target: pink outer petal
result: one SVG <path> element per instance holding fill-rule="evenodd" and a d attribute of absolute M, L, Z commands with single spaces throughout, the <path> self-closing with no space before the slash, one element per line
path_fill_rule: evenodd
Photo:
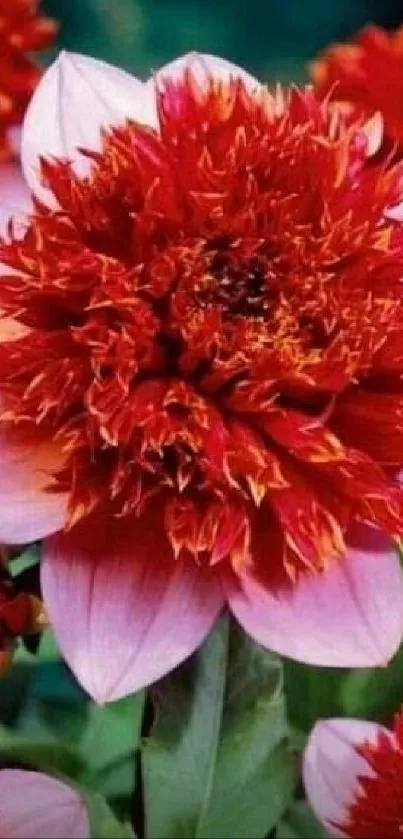
<path fill-rule="evenodd" d="M 371 776 L 371 770 L 367 762 L 355 752 L 354 746 L 366 742 L 376 742 L 379 732 L 389 733 L 387 729 L 373 723 L 349 719 L 334 719 L 318 722 L 312 730 L 304 755 L 303 764 L 303 777 L 306 793 L 312 808 L 318 818 L 334 836 L 344 836 L 342 832 L 330 823 L 344 823 L 348 809 L 359 790 L 358 776 Z"/>
<path fill-rule="evenodd" d="M 207 54 L 200 54 L 196 52 L 191 52 L 178 58 L 164 66 L 157 72 L 155 78 L 157 82 L 164 79 L 165 77 L 180 78 L 187 69 L 192 71 L 197 80 L 202 83 L 211 77 L 227 81 L 228 79 L 232 78 L 236 79 L 241 78 L 245 83 L 249 90 L 253 90 L 258 88 L 260 84 L 256 78 L 240 67 L 225 59 Z M 152 83 L 153 79 L 149 81 Z"/>
<path fill-rule="evenodd" d="M 403 636 L 403 580 L 397 555 L 393 550 L 380 550 L 378 544 L 372 551 L 351 547 L 343 560 L 335 561 L 324 574 L 302 574 L 296 584 L 286 584 L 269 591 L 252 576 L 237 577 L 227 574 L 224 583 L 230 607 L 247 632 L 259 642 L 280 654 L 314 665 L 349 667 L 366 667 L 386 664 L 396 651 Z"/>
<path fill-rule="evenodd" d="M 59 534 L 46 541 L 42 563 L 42 590 L 48 614 L 63 654 L 78 679 L 94 699 L 101 703 L 112 701 L 134 692 L 158 679 L 179 664 L 197 648 L 210 629 L 224 602 L 217 575 L 192 561 L 174 561 L 152 520 L 145 525 L 137 520 L 135 525 L 119 524 L 110 518 L 95 522 L 85 522 L 69 534 Z"/>
<path fill-rule="evenodd" d="M 20 220 L 25 224 L 29 213 L 31 209 L 31 202 L 30 193 L 23 177 L 20 167 L 14 163 L 5 163 L 0 165 L 0 235 L 4 235 L 7 231 L 8 222 L 11 217 L 17 224 Z M 0 265 L 0 274 L 4 272 Z M 10 273 L 10 269 L 6 270 Z"/>
<path fill-rule="evenodd" d="M 21 544 L 37 540 L 54 532 L 62 527 L 66 519 L 67 495 L 60 493 L 48 492 L 45 488 L 52 484 L 52 473 L 61 466 L 63 460 L 61 450 L 54 444 L 49 444 L 39 437 L 27 439 L 18 429 L 3 427 L 0 433 L 0 543 Z"/>
<path fill-rule="evenodd" d="M 24 122 L 21 149 L 22 164 L 25 176 L 32 190 L 49 204 L 50 197 L 48 191 L 41 186 L 39 179 L 38 157 L 46 156 L 66 157 L 74 161 L 78 172 L 85 174 L 90 166 L 90 162 L 76 151 L 80 147 L 95 150 L 100 147 L 101 129 L 121 124 L 129 118 L 148 124 L 154 117 L 154 106 L 146 87 L 142 82 L 121 70 L 106 63 L 78 54 L 63 52 L 44 75 L 29 105 Z"/>
<path fill-rule="evenodd" d="M 78 794 L 65 784 L 51 777 L 34 772 L 15 770 L 2 770 L 0 774 L 0 836 L 9 839 L 62 839 L 67 836 L 71 839 L 87 839 L 90 835 L 89 821 L 83 801 Z"/>

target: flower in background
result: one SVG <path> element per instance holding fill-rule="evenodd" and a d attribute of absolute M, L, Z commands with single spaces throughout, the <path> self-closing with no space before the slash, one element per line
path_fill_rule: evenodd
<path fill-rule="evenodd" d="M 10 153 L 10 127 L 20 125 L 29 101 L 42 74 L 40 66 L 33 60 L 32 53 L 45 49 L 52 44 L 57 30 L 56 21 L 40 16 L 38 9 L 38 0 L 0 0 L 0 158 L 8 157 Z"/>
<path fill-rule="evenodd" d="M 395 476 L 403 461 L 401 230 L 386 211 L 401 199 L 401 169 L 380 172 L 366 163 L 379 139 L 372 124 L 348 127 L 309 91 L 270 94 L 253 77 L 223 60 L 194 55 L 174 62 L 145 84 L 112 67 L 85 57 L 63 55 L 44 76 L 27 113 L 22 144 L 23 167 L 35 195 L 35 211 L 24 233 L 11 230 L 0 257 L 13 270 L 0 284 L 0 306 L 8 317 L 1 326 L 0 365 L 1 422 L 0 539 L 11 544 L 45 538 L 41 565 L 44 602 L 64 655 L 84 687 L 100 702 L 115 699 L 155 680 L 188 656 L 202 641 L 225 602 L 253 638 L 280 653 L 315 664 L 365 666 L 387 662 L 402 638 L 402 578 L 392 540 L 403 532 L 402 494 Z"/>
<path fill-rule="evenodd" d="M 303 771 L 305 788 L 310 803 L 315 813 L 328 831 L 335 836 L 355 837 L 361 839 L 397 839 L 402 835 L 403 817 L 403 716 L 397 713 L 393 731 L 374 723 L 348 719 L 333 719 L 317 723 L 312 731 L 305 751 Z"/>
<path fill-rule="evenodd" d="M 45 627 L 46 621 L 42 604 L 37 597 L 27 592 L 18 590 L 18 584 L 9 577 L 2 567 L 0 583 L 0 675 L 6 670 L 12 659 L 15 646 L 19 637 L 37 633 Z"/>
<path fill-rule="evenodd" d="M 0 187 L 0 232 L 3 232 L 9 216 L 17 207 L 30 209 L 29 193 L 21 176 L 20 166 L 16 161 L 19 155 L 19 127 L 32 94 L 43 72 L 41 68 L 33 59 L 33 53 L 51 46 L 58 28 L 54 20 L 40 16 L 38 8 L 38 0 L 0 0 Z"/>
<path fill-rule="evenodd" d="M 1 835 L 10 839 L 62 839 L 67 836 L 71 839 L 87 839 L 90 835 L 90 826 L 84 803 L 79 794 L 61 781 L 40 773 L 18 770 L 1 770 L 0 775 L 0 815 Z"/>
<path fill-rule="evenodd" d="M 388 32 L 379 27 L 371 25 L 366 27 L 358 33 L 352 43 L 344 44 L 336 44 L 327 49 L 311 66 L 311 76 L 319 96 L 324 97 L 330 96 L 334 102 L 352 117 L 363 114 L 369 117 L 377 111 L 381 112 L 385 123 L 385 143 L 384 148 L 387 153 L 392 150 L 400 157 L 403 152 L 403 26 L 395 31 Z"/>

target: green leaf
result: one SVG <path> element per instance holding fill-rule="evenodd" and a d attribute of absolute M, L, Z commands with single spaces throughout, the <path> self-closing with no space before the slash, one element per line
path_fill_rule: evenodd
<path fill-rule="evenodd" d="M 317 820 L 307 804 L 302 801 L 295 801 L 286 816 L 278 826 L 276 833 L 277 839 L 325 839 L 328 835 L 324 829 Z"/>
<path fill-rule="evenodd" d="M 87 786 L 107 796 L 123 796 L 130 797 L 133 793 L 136 775 L 135 768 L 135 756 L 139 746 L 145 696 L 143 691 L 106 706 L 89 705 L 86 729 L 78 745 L 79 751 L 88 766 L 83 780 Z"/>
<path fill-rule="evenodd" d="M 84 797 L 90 822 L 91 833 L 92 839 L 133 839 L 135 834 L 131 826 L 127 823 L 120 823 L 105 800 L 101 795 L 84 793 Z"/>
<path fill-rule="evenodd" d="M 39 550 L 37 545 L 32 545 L 25 550 L 17 557 L 10 562 L 9 567 L 10 572 L 13 577 L 18 577 L 20 574 L 36 565 L 39 560 Z"/>
<path fill-rule="evenodd" d="M 103 770 L 107 767 L 113 767 L 133 756 L 139 745 L 145 695 L 143 691 L 102 707 L 91 703 L 88 707 L 88 711 L 86 727 L 79 744 L 80 751 L 85 757 L 91 772 L 96 773 Z"/>
<path fill-rule="evenodd" d="M 343 711 L 341 696 L 341 692 L 347 671 L 343 669 L 316 667 L 289 660 L 284 660 L 285 687 L 289 720 L 292 726 L 299 731 L 309 732 L 317 719 L 342 715 Z"/>
<path fill-rule="evenodd" d="M 20 651 L 18 650 L 17 655 L 14 660 L 13 665 L 0 679 L 0 723 L 4 723 L 8 725 L 15 723 L 22 713 L 25 706 L 34 674 L 34 668 L 32 664 L 32 656 L 28 662 L 22 655 L 20 661 L 17 657 Z M 24 656 L 29 656 L 25 652 Z"/>
<path fill-rule="evenodd" d="M 219 839 L 229 836 L 239 839 L 263 836 L 274 827 L 291 798 L 294 782 L 294 766 L 284 744 L 286 727 L 282 689 L 282 667 L 280 661 L 247 638 L 245 634 L 235 628 L 230 632 L 228 619 L 224 618 L 216 627 L 200 651 L 188 662 L 160 684 L 155 727 L 143 750 L 143 769 L 147 836 L 154 839 L 194 837 Z"/>
<path fill-rule="evenodd" d="M 33 740 L 27 737 L 23 737 L 0 725 L 0 757 L 5 761 L 27 764 L 43 771 L 59 773 L 74 778 L 79 776 L 83 771 L 85 766 L 82 760 L 75 750 L 66 745 L 55 740 Z"/>
<path fill-rule="evenodd" d="M 353 671 L 347 675 L 342 685 L 341 696 L 343 715 L 369 719 L 381 720 L 390 724 L 394 714 L 399 708 L 402 702 L 403 684 L 403 645 L 392 660 L 386 667 Z"/>

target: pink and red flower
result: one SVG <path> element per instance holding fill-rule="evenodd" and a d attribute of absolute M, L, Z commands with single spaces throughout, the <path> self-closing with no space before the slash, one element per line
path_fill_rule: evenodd
<path fill-rule="evenodd" d="M 377 26 L 368 25 L 357 34 L 351 43 L 333 45 L 311 64 L 311 76 L 319 96 L 328 97 L 346 112 L 355 115 L 365 115 L 369 118 L 377 111 L 381 112 L 385 125 L 385 138 L 384 149 L 386 153 L 392 151 L 401 158 L 403 150 L 403 27 L 391 32 L 386 31 Z"/>
<path fill-rule="evenodd" d="M 317 723 L 310 736 L 304 756 L 304 782 L 308 798 L 317 816 L 332 835 L 365 839 L 397 839 L 402 835 L 403 823 L 403 716 L 397 713 L 393 731 L 374 723 L 350 719 L 332 719 Z"/>
<path fill-rule="evenodd" d="M 89 821 L 84 802 L 79 794 L 61 781 L 40 773 L 18 770 L 1 770 L 0 775 L 0 839 L 62 839 L 67 836 L 71 839 L 90 839 L 90 830 Z"/>
<path fill-rule="evenodd" d="M 4 570 L 1 574 L 0 583 L 0 675 L 6 670 L 12 659 L 16 642 L 19 637 L 38 632 L 44 627 L 46 621 L 42 605 L 39 599 L 26 591 L 20 591 L 13 581 Z"/>
<path fill-rule="evenodd" d="M 0 0 L 0 158 L 8 157 L 10 153 L 10 128 L 20 124 L 31 96 L 42 74 L 41 68 L 32 58 L 33 53 L 47 48 L 52 44 L 58 27 L 53 20 L 40 16 L 37 0 Z"/>
<path fill-rule="evenodd" d="M 8 216 L 24 208 L 30 209 L 29 192 L 21 175 L 21 170 L 17 160 L 19 156 L 20 126 L 28 103 L 42 75 L 42 68 L 34 61 L 33 54 L 50 46 L 54 39 L 58 27 L 55 21 L 40 15 L 38 0 L 0 0 L 0 203 L 0 232 L 3 233 Z"/>
<path fill-rule="evenodd" d="M 248 74 L 220 59 L 191 56 L 173 63 L 144 84 L 98 61 L 64 54 L 43 78 L 27 113 L 22 144 L 23 167 L 35 196 L 34 212 L 23 234 L 11 225 L 0 250 L 1 261 L 11 269 L 0 284 L 0 307 L 6 317 L 0 347 L 1 440 L 0 539 L 12 543 L 43 538 L 42 593 L 63 653 L 85 688 L 99 700 L 114 699 L 153 681 L 188 656 L 202 641 L 225 602 L 252 637 L 281 653 L 317 664 L 362 666 L 385 663 L 402 640 L 402 580 L 393 541 L 403 533 L 402 495 L 397 476 L 403 460 L 402 233 L 394 218 L 402 195 L 402 168 L 379 170 L 366 162 L 380 141 L 372 124 L 348 125 L 308 90 L 270 93 Z"/>

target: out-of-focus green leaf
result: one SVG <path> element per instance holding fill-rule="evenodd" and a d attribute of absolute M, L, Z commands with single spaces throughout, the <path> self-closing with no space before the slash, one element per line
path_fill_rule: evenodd
<path fill-rule="evenodd" d="M 106 706 L 89 705 L 87 723 L 79 745 L 80 754 L 85 758 L 87 765 L 85 780 L 86 784 L 108 796 L 128 796 L 133 793 L 135 782 L 135 755 L 139 745 L 145 695 L 143 691 Z"/>
<path fill-rule="evenodd" d="M 401 707 L 403 696 L 403 648 L 402 646 L 391 662 L 385 667 L 381 668 L 351 671 L 346 676 L 341 687 L 341 695 L 342 711 L 344 715 L 390 722 L 394 713 Z"/>
<path fill-rule="evenodd" d="M 27 737 L 23 737 L 0 725 L 0 756 L 3 761 L 9 761 L 13 763 L 23 763 L 45 771 L 60 773 L 69 777 L 75 778 L 81 775 L 85 768 L 84 762 L 74 749 L 55 740 L 34 740 Z"/>
<path fill-rule="evenodd" d="M 7 724 L 13 724 L 19 718 L 25 707 L 29 693 L 34 673 L 34 669 L 32 665 L 33 658 L 26 652 L 21 652 L 19 648 L 12 667 L 0 678 L 0 723 Z"/>
<path fill-rule="evenodd" d="M 103 769 L 108 765 L 113 766 L 133 755 L 139 743 L 145 696 L 143 691 L 106 706 L 89 705 L 86 727 L 79 745 L 80 751 L 86 758 L 90 771 L 95 772 Z"/>
<path fill-rule="evenodd" d="M 21 553 L 19 556 L 13 559 L 9 566 L 10 573 L 13 577 L 17 577 L 26 570 L 31 568 L 37 564 L 39 560 L 39 550 L 37 545 L 32 545 Z"/>
<path fill-rule="evenodd" d="M 306 803 L 302 801 L 295 801 L 285 817 L 280 823 L 276 831 L 276 835 L 277 839 L 325 839 L 328 835 L 324 830 L 321 824 L 319 823 Z"/>
<path fill-rule="evenodd" d="M 105 766 L 97 772 L 87 772 L 86 776 L 88 784 L 95 789 L 96 788 L 105 796 L 109 799 L 114 798 L 130 798 L 133 794 L 135 786 L 136 775 L 135 770 L 135 756 L 132 752 L 127 758 L 123 758 L 112 764 Z"/>
<path fill-rule="evenodd" d="M 155 727 L 143 750 L 143 767 L 147 836 L 151 839 L 169 837 L 198 837 L 220 839 L 224 837 L 262 837 L 274 827 L 291 798 L 294 782 L 294 766 L 285 746 L 286 729 L 282 688 L 282 666 L 279 660 L 257 645 L 235 627 L 230 634 L 228 618 L 224 618 L 216 627 L 201 649 L 193 658 L 160 684 Z"/>
<path fill-rule="evenodd" d="M 341 692 L 345 676 L 348 671 L 335 668 L 322 668 L 306 665 L 289 660 L 284 660 L 285 689 L 289 721 L 294 728 L 300 731 L 309 732 L 316 719 L 342 715 L 343 711 Z"/>
<path fill-rule="evenodd" d="M 92 839 L 133 839 L 135 834 L 129 823 L 120 823 L 103 797 L 98 794 L 94 794 L 84 793 L 84 796 L 90 823 Z"/>

